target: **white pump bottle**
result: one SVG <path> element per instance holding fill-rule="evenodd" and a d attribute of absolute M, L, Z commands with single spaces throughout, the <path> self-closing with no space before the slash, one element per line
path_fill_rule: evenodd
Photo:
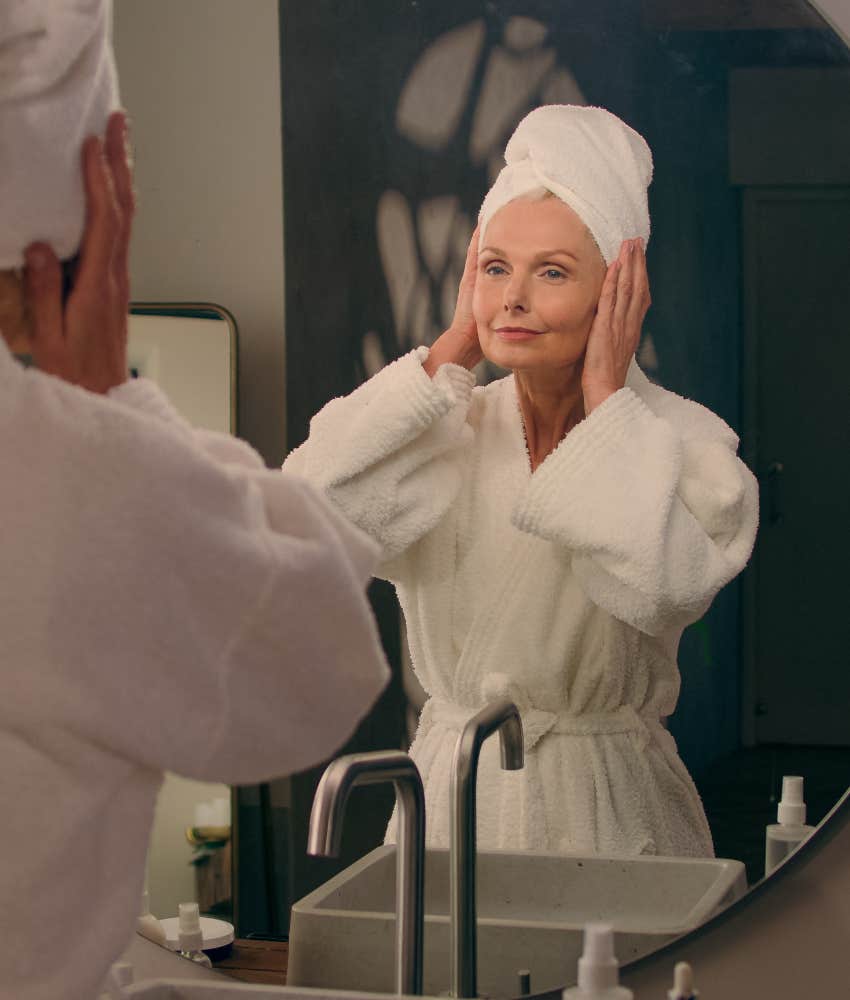
<path fill-rule="evenodd" d="M 563 1000 L 633 1000 L 633 991 L 619 985 L 619 964 L 614 954 L 612 926 L 605 924 L 592 923 L 585 926 L 583 953 L 578 962 L 578 985 L 563 991 Z"/>
<path fill-rule="evenodd" d="M 769 874 L 813 832 L 814 827 L 806 825 L 806 808 L 803 792 L 803 778 L 799 776 L 783 776 L 782 796 L 778 806 L 778 823 L 766 826 L 765 875 Z"/>

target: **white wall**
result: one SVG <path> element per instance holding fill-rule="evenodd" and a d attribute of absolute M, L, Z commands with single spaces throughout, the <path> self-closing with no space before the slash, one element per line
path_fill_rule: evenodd
<path fill-rule="evenodd" d="M 253 444 L 270 464 L 280 464 L 285 452 L 283 242 L 278 0 L 115 0 L 114 38 L 123 102 L 131 117 L 138 207 L 131 253 L 132 298 L 139 301 L 214 301 L 233 312 L 240 330 L 239 434 Z"/>
<path fill-rule="evenodd" d="M 234 314 L 239 328 L 239 434 L 257 448 L 269 464 L 280 464 L 285 453 L 283 242 L 278 0 L 115 0 L 114 39 L 123 103 L 131 116 L 138 207 L 131 250 L 132 297 L 138 301 L 206 301 L 223 305 Z M 168 776 L 159 799 L 149 855 L 149 879 L 152 912 L 162 917 L 176 913 L 177 902 L 194 898 L 194 870 L 188 864 L 191 851 L 183 832 L 192 822 L 195 803 L 227 792 L 224 788 Z"/>

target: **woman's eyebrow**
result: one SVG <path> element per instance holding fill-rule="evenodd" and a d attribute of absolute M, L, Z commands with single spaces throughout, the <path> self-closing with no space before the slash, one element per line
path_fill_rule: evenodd
<path fill-rule="evenodd" d="M 568 250 L 561 248 L 557 249 L 554 249 L 542 251 L 537 255 L 537 259 L 539 260 L 558 255 L 566 256 L 577 262 L 579 259 L 576 254 Z"/>
<path fill-rule="evenodd" d="M 491 253 L 496 255 L 502 257 L 506 256 L 505 252 L 499 248 L 487 246 L 478 251 L 480 256 L 486 253 Z"/>

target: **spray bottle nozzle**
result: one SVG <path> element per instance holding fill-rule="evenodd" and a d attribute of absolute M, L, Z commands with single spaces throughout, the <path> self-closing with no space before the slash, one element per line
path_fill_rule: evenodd
<path fill-rule="evenodd" d="M 674 968 L 674 986 L 668 993 L 669 1000 L 695 1000 L 699 995 L 698 991 L 694 989 L 693 982 L 693 974 L 691 966 L 686 962 L 678 962 Z"/>
<path fill-rule="evenodd" d="M 585 926 L 583 953 L 578 963 L 578 986 L 586 991 L 605 990 L 618 985 L 618 963 L 614 953 L 613 930 L 611 925 L 599 923 L 590 923 Z"/>
<path fill-rule="evenodd" d="M 806 821 L 806 807 L 804 799 L 804 779 L 800 776 L 783 776 L 782 797 L 778 805 L 777 816 L 778 823 L 782 825 L 803 825 Z"/>

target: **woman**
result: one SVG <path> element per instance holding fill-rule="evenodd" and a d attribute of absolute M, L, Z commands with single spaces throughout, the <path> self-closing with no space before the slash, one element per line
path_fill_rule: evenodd
<path fill-rule="evenodd" d="M 252 448 L 227 436 L 198 432 L 181 419 L 155 385 L 143 379 L 127 382 L 128 243 L 133 200 L 122 113 L 110 115 L 104 143 L 97 139 L 118 99 L 107 30 L 109 3 L 66 0 L 49 4 L 11 4 L 0 9 L 0 398 L 0 513 L 3 577 L 0 599 L 0 797 L 5 807 L 0 832 L 0 999 L 8 1000 L 90 1000 L 134 933 L 154 807 L 165 769 L 200 780 L 253 784 L 316 764 L 333 754 L 387 683 L 388 673 L 364 589 L 377 557 L 376 547 L 301 480 L 267 471 Z M 75 257 L 79 247 L 79 265 L 71 292 L 63 296 L 61 258 Z M 39 370 L 23 369 L 9 348 L 33 355 Z M 61 212 L 44 212 L 58 190 L 65 193 Z"/>
<path fill-rule="evenodd" d="M 406 619 L 414 669 L 428 696 L 412 750 L 426 784 L 429 844 L 447 844 L 450 764 L 459 728 L 482 705 L 499 694 L 512 697 L 522 714 L 527 754 L 523 772 L 501 772 L 494 740 L 485 745 L 479 773 L 479 843 L 480 847 L 638 854 L 711 855 L 713 845 L 700 800 L 663 721 L 675 708 L 679 687 L 676 653 L 682 630 L 704 613 L 717 591 L 742 569 L 751 551 L 758 519 L 754 478 L 736 456 L 737 437 L 721 420 L 703 408 L 649 383 L 633 360 L 649 298 L 644 252 L 650 229 L 646 193 L 652 169 L 650 152 L 641 136 L 603 109 L 551 105 L 535 110 L 521 122 L 506 148 L 506 166 L 485 199 L 470 247 L 453 323 L 430 349 L 420 348 L 385 368 L 348 397 L 330 402 L 313 420 L 309 439 L 284 465 L 321 486 L 343 513 L 383 545 L 382 575 L 394 582 Z M 512 374 L 487 386 L 474 388 L 471 370 L 483 355 Z"/>

